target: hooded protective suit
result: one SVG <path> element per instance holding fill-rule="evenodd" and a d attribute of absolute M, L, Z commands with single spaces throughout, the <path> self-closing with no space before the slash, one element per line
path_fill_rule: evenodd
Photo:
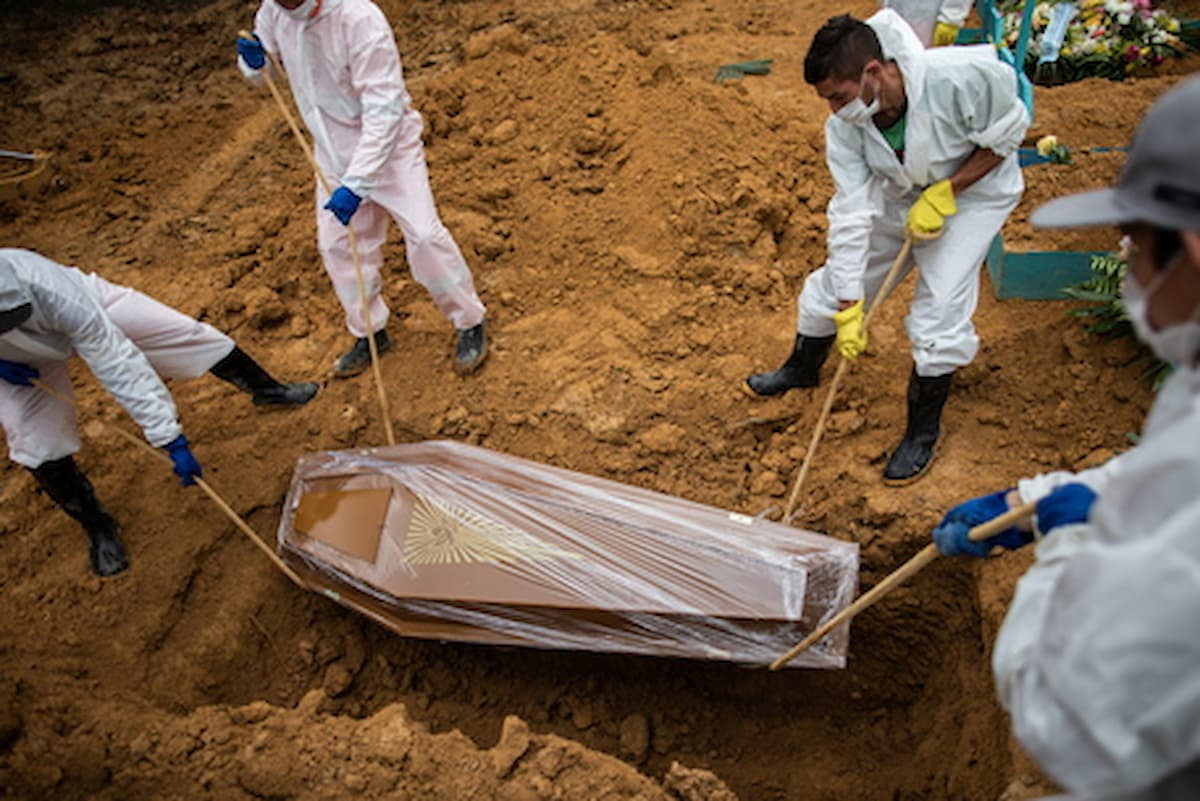
<path fill-rule="evenodd" d="M 908 101 L 903 162 L 872 122 L 857 126 L 830 115 L 825 125 L 827 161 L 836 189 L 828 207 L 827 262 L 808 276 L 798 302 L 798 331 L 809 338 L 833 335 L 839 300 L 872 299 L 905 240 L 907 211 L 927 186 L 949 178 L 977 148 L 990 149 L 1005 159 L 956 197 L 958 213 L 947 218 L 940 239 L 913 244 L 913 260 L 921 267 L 906 324 L 917 376 L 942 376 L 972 361 L 979 345 L 971 318 L 978 300 L 979 270 L 991 241 L 1018 202 L 1024 187 L 1016 153 L 1029 125 L 1028 113 L 1017 95 L 1016 72 L 999 60 L 990 45 L 924 50 L 910 26 L 896 12 L 886 8 L 866 20 L 878 35 L 885 57 L 898 63 Z"/>
<path fill-rule="evenodd" d="M 268 52 L 277 54 L 288 77 L 296 104 L 314 141 L 315 159 L 332 188 L 345 186 L 364 200 L 350 222 L 355 232 L 370 312 L 370 327 L 363 317 L 347 227 L 323 207 L 329 196 L 318 179 L 315 198 L 319 249 L 336 293 L 346 313 L 347 327 L 358 338 L 385 326 L 389 312 L 380 295 L 382 254 L 390 214 L 402 230 L 411 272 L 457 329 L 468 329 L 483 321 L 485 310 L 476 293 L 471 272 L 454 240 L 439 218 L 428 177 L 422 142 L 423 119 L 412 105 L 403 81 L 400 59 L 390 27 L 382 12 L 368 0 L 320 0 L 313 16 L 297 20 L 273 0 L 264 0 L 255 17 L 255 32 Z M 239 58 L 241 71 L 256 82 L 262 76 Z"/>
<path fill-rule="evenodd" d="M 94 274 L 85 274 L 24 249 L 0 249 L 0 312 L 29 302 L 33 310 L 28 320 L 0 335 L 0 359 L 27 364 L 39 370 L 41 380 L 67 398 L 73 397 L 66 361 L 77 353 L 100 382 L 130 414 L 153 446 L 163 447 L 182 433 L 173 401 L 160 376 L 187 380 L 202 374 L 231 352 L 235 344 L 228 336 L 134 290 L 108 282 Z M 74 453 L 80 448 L 73 406 L 36 387 L 16 386 L 0 381 L 0 424 L 4 428 L 12 460 L 30 469 Z"/>
<path fill-rule="evenodd" d="M 881 6 L 893 9 L 909 22 L 922 44 L 928 47 L 932 41 L 935 28 L 938 23 L 945 23 L 958 28 L 962 27 L 973 4 L 973 0 L 884 0 Z"/>
<path fill-rule="evenodd" d="M 1099 493 L 1087 523 L 1058 528 L 1036 547 L 1037 562 L 1021 579 L 994 648 L 993 669 L 1001 702 L 1010 712 L 1017 737 L 1052 778 L 1084 799 L 1177 800 L 1200 798 L 1200 524 L 1200 370 L 1179 368 L 1159 392 L 1137 446 L 1102 466 L 1076 474 L 1056 472 L 1020 482 L 1018 490 L 1024 502 L 1034 501 L 1067 481 L 1081 481 Z"/>

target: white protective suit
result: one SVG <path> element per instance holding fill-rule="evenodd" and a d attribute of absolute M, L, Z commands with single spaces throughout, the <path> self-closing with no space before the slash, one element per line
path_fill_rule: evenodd
<path fill-rule="evenodd" d="M 10 309 L 27 302 L 32 305 L 32 316 L 17 327 L 0 335 L 0 359 L 26 364 L 39 370 L 41 380 L 67 398 L 73 397 L 66 361 L 77 353 L 100 382 L 129 413 L 152 445 L 163 447 L 182 433 L 173 401 L 160 376 L 187 380 L 203 374 L 233 350 L 234 342 L 225 334 L 128 287 L 112 284 L 94 274 L 86 274 L 24 249 L 0 249 L 0 308 Z M 16 386 L 0 379 L 0 418 L 13 462 L 32 468 L 79 451 L 80 443 L 76 429 L 74 406 L 37 387 Z"/>
<path fill-rule="evenodd" d="M 408 261 L 413 275 L 457 329 L 471 328 L 483 321 L 485 309 L 477 295 L 471 272 L 451 234 L 440 221 L 429 181 L 422 140 L 423 119 L 412 103 L 403 81 L 400 59 L 390 26 L 380 9 L 368 0 L 321 0 L 313 18 L 294 20 L 273 0 L 263 0 L 255 19 L 255 32 L 268 52 L 277 54 L 288 77 L 296 104 L 313 139 L 316 160 L 333 190 L 342 185 L 364 199 L 351 221 L 356 237 L 370 312 L 370 332 L 382 329 L 390 312 L 381 297 L 381 269 L 389 215 L 396 220 L 404 236 Z M 318 179 L 315 196 L 318 242 L 326 270 L 346 314 L 347 328 L 358 338 L 369 333 L 362 311 L 347 227 L 323 207 L 329 196 Z M 238 57 L 243 74 L 258 82 L 262 76 Z"/>
<path fill-rule="evenodd" d="M 1018 95 L 1015 71 L 998 59 L 991 45 L 924 49 L 907 23 L 893 11 L 886 8 L 866 20 L 878 35 L 886 59 L 895 60 L 903 77 L 908 106 L 903 164 L 873 123 L 855 126 L 830 115 L 825 124 L 827 160 L 836 191 L 828 206 L 827 262 L 808 276 L 798 300 L 798 332 L 809 337 L 833 336 L 838 300 L 872 300 L 903 244 L 908 210 L 927 186 L 950 177 L 977 148 L 990 149 L 1005 159 L 956 197 L 958 213 L 947 218 L 940 239 L 913 244 L 913 258 L 920 267 L 913 300 L 905 324 L 918 376 L 941 376 L 971 362 L 979 346 L 971 318 L 978 300 L 979 270 L 991 242 L 1018 201 L 1024 186 L 1016 152 L 1031 121 Z"/>
<path fill-rule="evenodd" d="M 894 9 L 898 13 L 910 24 L 923 45 L 927 47 L 931 44 L 937 23 L 946 23 L 958 28 L 962 27 L 973 4 L 972 0 L 883 0 L 881 7 Z"/>
<path fill-rule="evenodd" d="M 1087 523 L 1061 527 L 1036 545 L 1036 562 L 1021 580 L 994 647 L 993 670 L 1001 702 L 1010 713 L 1018 740 L 1047 773 L 1080 799 L 1167 800 L 1200 799 L 1200 374 L 1199 370 L 1179 368 L 1161 389 L 1147 419 L 1138 446 L 1098 468 L 1075 474 L 1056 472 L 1018 483 L 1022 501 L 1033 502 L 1064 482 L 1081 481 L 1099 493 Z"/>

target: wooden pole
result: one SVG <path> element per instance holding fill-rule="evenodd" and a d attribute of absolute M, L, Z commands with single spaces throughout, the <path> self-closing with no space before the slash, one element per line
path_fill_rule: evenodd
<path fill-rule="evenodd" d="M 297 586 L 302 589 L 308 589 L 304 580 L 277 555 L 220 496 L 211 486 L 200 477 L 195 477 L 196 483 L 217 505 L 221 510 L 273 563 L 282 572 Z M 116 425 L 100 420 L 107 428 L 169 466 L 174 464 L 171 458 L 164 452 Z M 38 378 L 32 378 L 32 384 L 56 398 L 72 406 L 76 405 L 72 400 Z"/>
<path fill-rule="evenodd" d="M 866 609 L 921 570 L 939 556 L 936 544 L 930 543 L 907 562 L 861 596 L 857 600 L 820 626 L 797 645 L 769 665 L 772 671 L 778 670 L 824 637 L 831 631 Z M 970 530 L 968 537 L 974 541 L 985 539 L 1029 518 L 1034 514 L 1036 504 L 1031 503 L 1015 507 L 1003 514 Z"/>
<path fill-rule="evenodd" d="M 852 360 L 843 357 L 831 382 L 819 417 L 813 432 L 800 469 L 794 482 L 784 513 L 784 522 L 789 521 L 797 505 L 800 490 L 808 473 L 819 442 L 823 434 L 839 386 Z M 863 323 L 863 330 L 866 331 L 876 311 L 892 288 L 896 278 L 909 256 L 913 241 L 911 234 L 905 240 L 900 251 L 866 312 Z"/>
<path fill-rule="evenodd" d="M 383 417 L 386 438 L 389 445 L 395 445 L 395 438 L 390 416 L 388 401 L 384 390 L 377 346 L 371 326 L 368 301 L 355 232 L 351 225 L 346 225 L 364 323 L 367 329 L 367 338 L 372 367 L 372 372 Z M 267 85 L 327 195 L 332 195 L 333 189 L 317 162 L 314 154 L 291 110 L 271 75 L 271 70 L 284 74 L 272 54 L 266 53 L 271 68 L 262 72 Z M 238 33 L 242 38 L 253 39 L 253 34 L 243 30 Z"/>

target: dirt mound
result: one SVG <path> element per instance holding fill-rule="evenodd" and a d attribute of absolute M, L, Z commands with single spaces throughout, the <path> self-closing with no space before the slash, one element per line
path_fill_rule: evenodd
<path fill-rule="evenodd" d="M 670 766 L 713 770 L 741 799 L 946 797 L 1017 798 L 1037 788 L 994 700 L 986 655 L 1024 556 L 979 566 L 938 562 L 855 623 L 847 671 L 770 673 L 720 665 L 406 641 L 286 581 L 208 501 L 95 423 L 129 421 L 81 369 L 77 384 L 86 444 L 78 459 L 122 524 L 133 568 L 113 582 L 90 579 L 79 531 L 12 465 L 0 468 L 0 583 L 11 613 L 0 627 L 0 784 L 11 797 L 412 797 L 729 797 L 716 780 Z M 429 166 L 442 213 L 470 260 L 492 323 L 493 353 L 480 375 L 462 380 L 450 371 L 451 329 L 404 268 L 402 243 L 389 243 L 386 285 L 398 347 L 384 359 L 385 383 L 400 441 L 447 437 L 750 514 L 782 505 L 820 408 L 822 389 L 752 404 L 736 388 L 743 376 L 780 361 L 793 339 L 796 291 L 823 256 L 828 181 L 820 129 L 827 110 L 801 78 L 802 53 L 829 10 L 822 2 L 480 0 L 466 3 L 386 1 L 416 104 L 426 116 Z M 268 96 L 243 83 L 232 62 L 232 41 L 255 4 L 218 0 L 202 3 L 44 3 L 0 18 L 7 59 L 0 73 L 0 145 L 53 151 L 53 183 L 44 193 L 0 206 L 2 240 L 132 285 L 228 331 L 282 378 L 320 377 L 349 339 L 315 251 L 309 170 Z M 869 351 L 845 381 L 804 493 L 801 526 L 861 543 L 867 588 L 925 544 L 929 528 L 950 504 L 1040 470 L 1086 466 L 1126 446 L 1151 398 L 1133 347 L 1091 339 L 1058 303 L 980 301 L 981 355 L 955 380 L 939 460 L 927 478 L 902 491 L 883 488 L 878 476 L 904 425 L 903 392 L 909 368 L 902 289 L 879 314 Z M 295 412 L 262 412 L 211 376 L 172 387 L 206 477 L 255 530 L 270 538 L 298 454 L 385 442 L 369 375 L 325 386 L 317 401 Z M 1075 147 L 1125 144 L 1141 111 L 1178 76 L 1105 86 L 1104 114 L 1089 114 L 1099 90 L 1091 82 L 1037 91 L 1038 128 Z M 1084 189 L 1108 174 L 1054 167 L 1028 173 L 1031 196 Z M 715 84 L 720 63 L 773 58 L 772 74 Z M 1076 248 L 1070 234 L 1038 234 L 1039 248 Z"/>
<path fill-rule="evenodd" d="M 56 797 L 64 784 L 92 799 L 171 797 L 338 799 L 351 794 L 359 798 L 484 798 L 513 801 L 541 798 L 602 798 L 652 801 L 728 801 L 736 796 L 710 772 L 673 764 L 661 783 L 648 779 L 623 762 L 553 735 L 537 735 L 517 716 L 506 717 L 498 743 L 483 751 L 458 732 L 435 735 L 411 719 L 403 705 L 392 704 L 361 720 L 322 713 L 326 693 L 316 689 L 302 698 L 296 709 L 280 709 L 261 701 L 239 707 L 204 707 L 181 717 L 169 717 L 134 705 L 103 703 L 84 704 L 68 719 L 47 708 L 18 730 L 20 738 L 6 760 L 6 797 Z"/>

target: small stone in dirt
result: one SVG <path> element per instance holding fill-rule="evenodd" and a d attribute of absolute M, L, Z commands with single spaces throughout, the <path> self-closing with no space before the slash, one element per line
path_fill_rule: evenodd
<path fill-rule="evenodd" d="M 335 698 L 345 693 L 349 688 L 355 676 L 344 664 L 336 663 L 329 666 L 325 673 L 323 680 L 323 689 L 330 698 Z"/>
<path fill-rule="evenodd" d="M 626 717 L 620 724 L 620 747 L 622 754 L 639 761 L 645 757 L 649 748 L 650 738 L 649 722 L 644 715 L 635 713 Z"/>
<path fill-rule="evenodd" d="M 737 801 L 737 796 L 711 771 L 686 767 L 677 762 L 673 762 L 667 774 L 663 779 L 663 787 L 674 796 L 682 801 Z"/>
<path fill-rule="evenodd" d="M 586 729 L 593 725 L 594 721 L 594 717 L 592 705 L 586 702 L 579 702 L 573 705 L 572 716 L 572 721 L 576 728 L 582 730 Z"/>
<path fill-rule="evenodd" d="M 773 471 L 765 471 L 754 479 L 751 486 L 751 493 L 755 495 L 765 495 L 775 497 L 781 496 L 786 491 L 786 487 L 778 474 Z"/>
<path fill-rule="evenodd" d="M 322 689 L 314 689 L 307 692 L 301 699 L 297 705 L 297 710 L 303 714 L 313 716 L 319 713 L 321 707 L 327 698 L 326 692 Z"/>
<path fill-rule="evenodd" d="M 526 723 L 518 717 L 510 715 L 505 718 L 499 741 L 489 752 L 497 778 L 503 778 L 509 774 L 517 761 L 528 751 L 531 741 L 530 731 Z"/>
<path fill-rule="evenodd" d="M 506 119 L 493 128 L 485 137 L 485 142 L 490 145 L 501 144 L 508 142 L 516 138 L 520 132 L 518 124 L 515 120 L 510 119 Z"/>
<path fill-rule="evenodd" d="M 664 422 L 657 425 L 651 429 L 642 433 L 638 438 L 641 445 L 651 452 L 661 454 L 668 454 L 680 451 L 687 438 L 687 432 L 681 427 L 673 423 Z"/>
<path fill-rule="evenodd" d="M 350 790 L 354 792 L 360 793 L 366 790 L 368 786 L 368 780 L 360 774 L 351 772 L 345 774 L 342 778 L 342 783 Z"/>

